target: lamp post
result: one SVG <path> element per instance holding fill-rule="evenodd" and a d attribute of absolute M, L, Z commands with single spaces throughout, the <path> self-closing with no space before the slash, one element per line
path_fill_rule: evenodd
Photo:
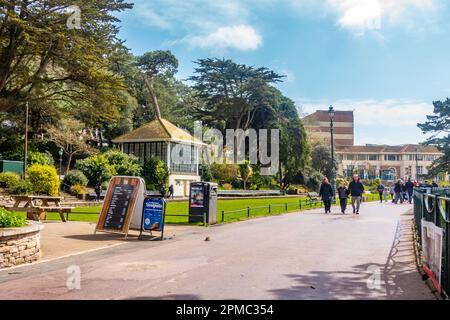
<path fill-rule="evenodd" d="M 27 101 L 26 103 L 26 107 L 25 124 L 25 128 L 24 147 L 24 153 L 23 172 L 23 177 L 25 180 L 27 167 L 28 149 L 28 136 L 29 116 L 29 105 Z"/>
<path fill-rule="evenodd" d="M 328 112 L 328 114 L 330 119 L 330 123 L 331 143 L 331 158 L 332 162 L 331 173 L 331 183 L 333 191 L 333 199 L 335 199 L 336 190 L 335 179 L 336 174 L 335 171 L 334 162 L 335 164 L 334 155 L 334 120 L 335 112 L 334 107 L 330 105 Z"/>
<path fill-rule="evenodd" d="M 416 153 L 415 158 L 416 162 L 416 166 L 415 175 L 417 177 L 415 177 L 417 181 L 419 181 L 418 166 L 419 166 L 418 161 L 418 153 L 419 149 L 417 148 L 415 149 Z"/>
<path fill-rule="evenodd" d="M 63 149 L 61 148 L 58 153 L 60 157 L 59 160 L 59 178 L 61 182 L 62 170 L 62 163 Z"/>

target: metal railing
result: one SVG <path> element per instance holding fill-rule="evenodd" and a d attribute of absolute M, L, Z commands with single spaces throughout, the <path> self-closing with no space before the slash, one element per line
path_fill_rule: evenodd
<path fill-rule="evenodd" d="M 415 188 L 414 193 L 414 217 L 417 237 L 420 244 L 420 248 L 422 249 L 422 239 L 424 235 L 422 235 L 422 221 L 430 222 L 436 226 L 442 229 L 442 262 L 440 267 L 441 273 L 440 275 L 431 275 L 435 283 L 438 287 L 437 289 L 444 295 L 448 297 L 450 293 L 450 188 Z M 427 261 L 424 261 L 420 260 L 426 273 L 430 276 L 430 272 L 427 265 Z M 438 280 L 436 280 L 440 278 L 440 284 Z"/>
<path fill-rule="evenodd" d="M 270 204 L 266 206 L 250 207 L 234 210 L 227 211 L 221 210 L 221 223 L 225 222 L 226 215 L 236 214 L 240 214 L 240 215 L 248 218 L 252 217 L 252 212 L 259 210 L 266 210 L 265 213 L 254 215 L 255 216 L 269 215 L 273 215 L 273 209 L 282 207 L 282 209 L 279 214 L 288 212 L 291 210 L 301 210 L 308 209 L 319 208 L 323 207 L 323 203 L 321 199 L 317 198 L 312 198 L 308 199 L 301 199 L 297 202 L 293 202 L 281 204 Z M 378 201 L 380 196 L 374 194 L 365 194 L 365 202 Z M 348 199 L 348 204 L 350 204 L 350 199 Z M 340 201 L 338 200 L 336 204 Z M 288 209 L 291 207 L 293 209 Z"/>

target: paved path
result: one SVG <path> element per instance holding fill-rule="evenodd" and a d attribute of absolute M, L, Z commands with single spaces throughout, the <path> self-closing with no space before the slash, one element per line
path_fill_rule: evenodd
<path fill-rule="evenodd" d="M 412 208 L 407 205 L 400 205 L 372 203 L 364 205 L 359 216 L 348 214 L 344 216 L 339 214 L 325 215 L 318 210 L 305 213 L 296 213 L 186 231 L 163 243 L 153 242 L 136 242 L 58 260 L 0 272 L 0 299 L 194 299 L 430 299 L 434 298 L 415 269 L 411 238 L 411 216 L 406 213 Z M 67 290 L 67 267 L 71 265 L 79 265 L 81 272 L 81 290 Z M 204 241 L 206 236 L 210 236 L 210 241 Z"/>

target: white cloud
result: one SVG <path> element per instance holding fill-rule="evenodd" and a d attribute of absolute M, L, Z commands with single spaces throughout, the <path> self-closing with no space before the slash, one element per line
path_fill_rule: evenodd
<path fill-rule="evenodd" d="M 394 144 L 417 143 L 426 140 L 427 136 L 424 136 L 416 124 L 426 122 L 426 116 L 433 113 L 433 106 L 431 102 L 412 101 L 399 99 L 392 99 L 390 100 L 362 100 L 358 101 L 352 100 L 341 100 L 332 103 L 336 110 L 354 110 L 355 122 L 355 138 L 357 144 L 364 144 L 368 143 L 377 144 Z M 298 104 L 304 113 L 312 113 L 318 110 L 327 110 L 330 104 L 319 101 L 299 101 Z"/>
<path fill-rule="evenodd" d="M 253 27 L 246 25 L 238 25 L 234 26 L 221 27 L 209 34 L 202 36 L 190 36 L 183 39 L 192 46 L 199 47 L 198 48 L 219 50 L 232 48 L 244 51 L 251 50 L 255 50 L 262 45 L 262 37 Z"/>
<path fill-rule="evenodd" d="M 416 20 L 415 14 L 424 12 L 428 13 L 437 8 L 437 3 L 441 0 L 327 0 L 328 7 L 338 13 L 338 24 L 340 27 L 350 29 L 356 32 L 356 34 L 363 34 L 368 30 L 377 30 L 381 29 L 383 24 L 395 25 L 412 26 Z M 423 22 L 424 19 L 419 19 L 419 24 Z"/>

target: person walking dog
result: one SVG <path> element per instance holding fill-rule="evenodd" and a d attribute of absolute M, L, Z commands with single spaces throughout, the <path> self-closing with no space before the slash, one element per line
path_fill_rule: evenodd
<path fill-rule="evenodd" d="M 320 188 L 319 196 L 321 196 L 323 202 L 325 207 L 325 213 L 331 213 L 331 203 L 333 196 L 333 190 L 331 185 L 329 182 L 327 177 L 324 177 Z"/>
<path fill-rule="evenodd" d="M 350 182 L 349 186 L 349 190 L 351 197 L 351 201 L 354 215 L 355 214 L 359 214 L 362 196 L 364 192 L 364 187 L 357 174 L 355 174 L 352 181 Z M 355 205 L 356 202 L 356 207 Z"/>

